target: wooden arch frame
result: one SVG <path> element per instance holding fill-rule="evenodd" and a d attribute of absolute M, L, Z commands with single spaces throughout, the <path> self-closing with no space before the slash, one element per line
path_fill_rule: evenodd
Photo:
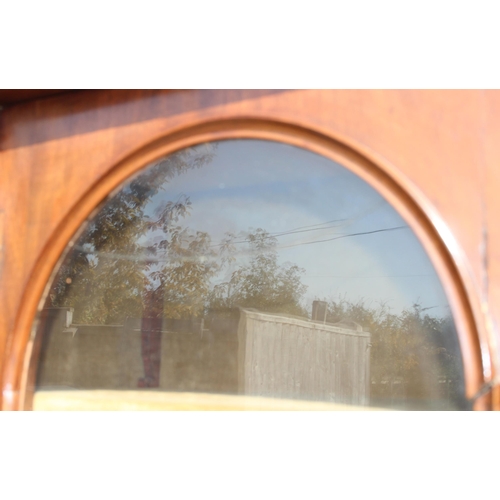
<path fill-rule="evenodd" d="M 291 123 L 250 117 L 203 121 L 170 131 L 130 154 L 117 163 L 76 202 L 51 236 L 38 258 L 25 290 L 15 324 L 13 338 L 5 363 L 2 382 L 3 396 L 3 409 L 30 409 L 36 366 L 32 355 L 36 340 L 34 322 L 37 311 L 47 292 L 53 275 L 69 244 L 92 213 L 125 182 L 153 161 L 181 149 L 200 143 L 231 139 L 256 139 L 276 141 L 303 148 L 336 161 L 366 181 L 380 193 L 410 225 L 427 252 L 440 278 L 448 298 L 456 325 L 464 362 L 466 393 L 468 398 L 473 398 L 494 375 L 487 328 L 480 307 L 467 292 L 467 276 L 463 258 L 451 234 L 425 197 L 395 167 L 352 144 L 345 137 L 334 137 L 330 131 L 316 130 Z M 492 406 L 488 395 L 476 399 L 475 409 L 487 409 Z"/>

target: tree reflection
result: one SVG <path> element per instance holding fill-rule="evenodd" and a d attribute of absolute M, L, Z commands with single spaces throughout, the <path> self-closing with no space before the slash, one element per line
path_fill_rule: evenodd
<path fill-rule="evenodd" d="M 277 239 L 264 230 L 260 228 L 247 234 L 248 252 L 252 257 L 248 265 L 240 265 L 231 275 L 229 280 L 215 286 L 211 292 L 208 301 L 209 309 L 214 310 L 228 309 L 236 307 L 247 307 L 269 312 L 287 313 L 307 317 L 308 313 L 301 303 L 307 287 L 301 283 L 300 275 L 305 271 L 296 265 L 288 263 L 282 265 L 278 264 Z M 231 240 L 237 236 L 229 234 L 226 239 L 226 251 L 232 260 L 231 253 L 234 249 L 231 245 Z"/>
<path fill-rule="evenodd" d="M 172 154 L 148 169 L 105 202 L 79 238 L 67 260 L 63 263 L 49 295 L 49 304 L 54 307 L 70 306 L 75 308 L 74 321 L 78 323 L 95 324 L 111 324 L 123 321 L 125 317 L 140 317 L 144 311 L 145 295 L 148 305 L 152 303 L 151 297 L 161 292 L 169 301 L 169 310 L 173 317 L 199 312 L 208 289 L 208 283 L 216 268 L 215 264 L 196 262 L 198 257 L 209 253 L 210 236 L 206 233 L 194 233 L 187 228 L 183 228 L 179 223 L 191 210 L 190 198 L 182 196 L 175 201 L 169 200 L 158 208 L 154 218 L 147 214 L 148 205 L 159 192 L 167 188 L 169 180 L 189 169 L 200 168 L 213 158 L 216 145 L 202 145 Z"/>
<path fill-rule="evenodd" d="M 173 154 L 146 170 L 106 201 L 76 242 L 72 251 L 62 265 L 50 291 L 48 307 L 74 307 L 73 323 L 91 325 L 124 324 L 127 318 L 142 318 L 143 352 L 146 375 L 140 383 L 144 387 L 158 386 L 159 358 L 161 322 L 151 320 L 166 318 L 174 320 L 212 318 L 216 315 L 230 317 L 236 307 L 252 308 L 260 311 L 310 318 L 304 298 L 307 287 L 301 281 L 304 270 L 294 263 L 279 263 L 276 237 L 262 228 L 226 234 L 221 243 L 214 244 L 210 233 L 189 228 L 185 223 L 193 208 L 189 195 L 181 194 L 174 200 L 167 198 L 152 213 L 151 202 L 162 191 L 166 191 L 171 179 L 191 169 L 200 168 L 213 160 L 216 145 L 201 145 Z M 460 398 L 463 393 L 461 358 L 455 349 L 456 335 L 452 318 L 436 318 L 429 315 L 417 304 L 394 315 L 385 304 L 373 309 L 363 303 L 339 299 L 329 301 L 325 321 L 331 323 L 355 321 L 371 334 L 371 398 L 384 404 L 423 398 Z"/>

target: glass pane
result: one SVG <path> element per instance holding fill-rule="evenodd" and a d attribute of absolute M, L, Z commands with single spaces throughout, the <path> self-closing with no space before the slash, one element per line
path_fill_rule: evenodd
<path fill-rule="evenodd" d="M 42 338 L 34 408 L 259 409 L 327 409 L 366 408 L 421 409 L 468 409 L 464 393 L 464 375 L 456 331 L 443 288 L 423 248 L 408 225 L 372 187 L 342 166 L 307 150 L 271 141 L 227 140 L 184 149 L 150 165 L 105 202 L 71 246 L 53 282 L 36 327 Z"/>

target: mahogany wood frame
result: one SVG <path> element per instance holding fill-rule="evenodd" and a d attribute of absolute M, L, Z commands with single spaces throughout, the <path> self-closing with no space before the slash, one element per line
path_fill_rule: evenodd
<path fill-rule="evenodd" d="M 465 364 L 467 396 L 472 397 L 495 376 L 497 363 L 496 341 L 491 303 L 480 295 L 470 270 L 470 256 L 456 236 L 424 185 L 414 182 L 415 167 L 393 164 L 385 155 L 383 140 L 369 127 L 366 133 L 378 140 L 379 148 L 370 147 L 370 141 L 340 126 L 349 113 L 357 113 L 356 98 L 381 110 L 381 124 L 387 116 L 386 104 L 402 93 L 369 91 L 319 91 L 269 92 L 248 91 L 130 92 L 103 91 L 47 99 L 42 102 L 17 105 L 3 115 L 0 157 L 7 170 L 4 208 L 5 228 L 5 247 L 1 288 L 4 320 L 0 325 L 0 355 L 3 354 L 2 409 L 29 409 L 35 364 L 30 360 L 34 342 L 32 325 L 41 299 L 56 265 L 68 244 L 91 213 L 115 189 L 150 162 L 174 151 L 197 143 L 234 138 L 254 138 L 279 141 L 305 148 L 328 157 L 346 166 L 381 192 L 411 226 L 426 249 L 444 285 L 457 326 Z M 16 215 L 9 210 L 14 206 L 27 212 L 28 232 L 35 236 L 37 245 L 18 256 L 11 254 L 22 249 L 29 235 L 15 234 Z M 37 160 L 43 170 L 41 185 L 31 185 L 31 197 L 8 191 L 34 174 Z M 48 216 L 32 212 L 29 205 L 41 210 L 47 198 L 45 189 L 51 189 L 55 195 Z M 476 401 L 477 410 L 499 406 L 494 392 L 493 400 L 488 393 Z M 85 146 L 90 147 L 98 167 L 83 173 Z M 344 107 L 336 119 L 319 120 L 326 111 L 319 106 L 333 100 L 330 111 Z M 432 110 L 435 105 L 425 92 L 416 101 Z M 6 266 L 17 260 L 17 268 L 25 278 L 16 283 L 16 275 Z M 38 124 L 51 119 L 61 122 L 49 125 L 49 129 L 37 130 Z M 382 139 L 398 138 L 394 130 L 385 130 Z M 428 144 L 424 144 L 424 157 L 432 152 Z M 399 102 L 399 110 L 408 111 L 409 105 Z M 76 173 L 80 173 L 84 183 L 80 188 Z M 88 115 L 79 124 L 77 119 L 81 113 Z M 73 125 L 73 130 L 65 130 L 60 124 Z M 25 166 L 16 176 L 15 166 Z M 159 104 L 158 109 L 151 109 L 151 103 Z M 410 147 L 406 155 L 416 151 Z"/>

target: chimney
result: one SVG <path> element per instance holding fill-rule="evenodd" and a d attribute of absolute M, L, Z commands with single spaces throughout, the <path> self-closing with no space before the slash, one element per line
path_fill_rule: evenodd
<path fill-rule="evenodd" d="M 327 303 L 328 302 L 324 301 L 315 300 L 314 302 L 313 300 L 312 311 L 312 320 L 315 321 L 320 321 L 324 323 L 326 323 L 327 308 Z"/>

